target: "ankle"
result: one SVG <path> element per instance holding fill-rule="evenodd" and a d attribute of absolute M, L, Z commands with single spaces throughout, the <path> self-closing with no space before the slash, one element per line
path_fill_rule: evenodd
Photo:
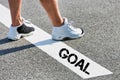
<path fill-rule="evenodd" d="M 19 27 L 24 24 L 22 23 L 20 24 L 11 24 L 12 27 Z"/>
<path fill-rule="evenodd" d="M 64 25 L 64 19 L 59 20 L 57 21 L 56 19 L 56 22 L 53 22 L 54 27 L 62 27 L 60 26 Z"/>
<path fill-rule="evenodd" d="M 23 19 L 20 19 L 13 21 L 11 25 L 11 26 L 16 27 L 21 26 L 23 23 Z"/>

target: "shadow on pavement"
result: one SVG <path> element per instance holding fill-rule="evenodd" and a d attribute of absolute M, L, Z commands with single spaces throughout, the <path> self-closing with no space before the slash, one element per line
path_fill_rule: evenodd
<path fill-rule="evenodd" d="M 14 42 L 10 40 L 7 38 L 3 38 L 5 39 L 0 39 L 0 45 L 5 44 L 10 42 Z"/>
<path fill-rule="evenodd" d="M 12 53 L 26 49 L 28 49 L 32 47 L 41 46 L 44 46 L 53 44 L 59 41 L 55 41 L 51 39 L 46 39 L 48 40 L 45 40 L 38 42 L 33 45 L 34 44 L 25 45 L 17 47 L 4 49 L 1 50 L 0 48 L 0 56 Z M 15 42 L 13 41 L 12 41 L 6 38 L 0 40 L 0 45 L 12 42 Z M 35 46 L 35 45 L 36 45 L 37 46 Z"/>
<path fill-rule="evenodd" d="M 51 45 L 60 41 L 55 41 L 51 39 L 46 39 L 48 40 L 45 40 L 35 43 L 36 46 L 40 46 Z"/>
<path fill-rule="evenodd" d="M 12 53 L 26 49 L 33 47 L 40 46 L 42 46 L 51 45 L 62 41 L 55 41 L 51 39 L 46 39 L 48 40 L 45 40 L 38 42 L 34 44 L 25 45 L 17 47 L 4 49 L 0 50 L 0 56 Z M 15 42 L 13 41 L 12 41 L 6 38 L 0 40 L 0 45 L 12 42 Z"/>
<path fill-rule="evenodd" d="M 28 44 L 30 45 L 25 45 L 17 47 L 5 49 L 1 50 L 0 48 L 0 56 L 12 53 L 26 49 L 33 47 L 36 47 L 32 44 Z M 0 45 L 8 43 L 12 42 L 14 42 L 6 38 L 0 40 Z"/>

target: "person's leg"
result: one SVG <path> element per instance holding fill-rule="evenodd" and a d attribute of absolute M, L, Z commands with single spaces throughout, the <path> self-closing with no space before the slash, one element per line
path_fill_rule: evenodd
<path fill-rule="evenodd" d="M 23 23 L 21 17 L 21 12 L 22 0 L 8 0 L 10 9 L 12 22 L 12 26 L 18 26 L 22 24 Z"/>
<path fill-rule="evenodd" d="M 64 20 L 59 11 L 58 4 L 58 0 L 40 0 L 41 3 L 45 9 L 49 16 L 53 24 L 52 37 L 52 39 L 57 40 L 65 40 L 63 39 L 68 38 L 73 39 L 82 37 L 84 33 L 82 29 L 78 29 L 72 28 L 72 24 L 71 26 L 70 24 L 67 19 L 68 18 L 64 18 Z"/>
<path fill-rule="evenodd" d="M 63 25 L 63 21 L 64 22 L 62 17 L 59 11 L 58 6 L 58 0 L 40 0 L 41 3 L 43 7 L 44 7 L 48 14 L 54 26 L 59 26 Z"/>
<path fill-rule="evenodd" d="M 21 38 L 22 37 L 28 36 L 32 34 L 33 34 L 34 29 L 31 25 L 27 26 L 29 25 L 26 25 L 21 16 L 21 12 L 22 0 L 8 0 L 11 14 L 12 23 L 9 29 L 8 36 L 7 35 L 8 39 L 13 40 L 17 40 Z"/>

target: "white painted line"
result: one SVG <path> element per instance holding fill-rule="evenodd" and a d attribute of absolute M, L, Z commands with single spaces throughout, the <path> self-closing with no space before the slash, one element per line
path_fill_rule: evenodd
<path fill-rule="evenodd" d="M 66 67 L 70 69 L 74 72 L 80 76 L 84 79 L 92 78 L 94 77 L 106 75 L 112 74 L 112 72 L 101 66 L 95 62 L 85 56 L 72 48 L 64 43 L 59 41 L 58 43 L 58 41 L 54 41 L 51 39 L 51 35 L 50 35 L 41 29 L 34 25 L 33 25 L 36 30 L 34 35 L 24 38 L 33 44 L 37 47 L 42 50 L 55 59 L 59 62 L 66 66 Z M 10 23 L 11 25 L 11 20 L 10 16 L 9 9 L 8 9 L 0 4 L 0 11 L 1 9 L 0 16 L 0 22 L 2 23 L 9 28 Z"/>

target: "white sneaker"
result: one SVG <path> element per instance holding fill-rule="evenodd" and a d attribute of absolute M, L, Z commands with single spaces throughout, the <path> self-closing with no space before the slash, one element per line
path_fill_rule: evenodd
<path fill-rule="evenodd" d="M 34 30 L 34 28 L 30 26 L 28 26 L 23 23 L 21 26 L 15 27 L 11 26 L 9 29 L 8 35 L 8 39 L 13 40 L 19 40 L 20 38 L 28 36 L 33 34 Z"/>
<path fill-rule="evenodd" d="M 53 27 L 52 34 L 52 39 L 55 40 L 63 40 L 67 38 L 68 39 L 74 39 L 82 37 L 84 34 L 84 33 L 83 29 L 78 28 L 74 28 L 68 21 L 67 18 L 64 18 L 64 25 L 63 25 L 60 27 Z"/>

